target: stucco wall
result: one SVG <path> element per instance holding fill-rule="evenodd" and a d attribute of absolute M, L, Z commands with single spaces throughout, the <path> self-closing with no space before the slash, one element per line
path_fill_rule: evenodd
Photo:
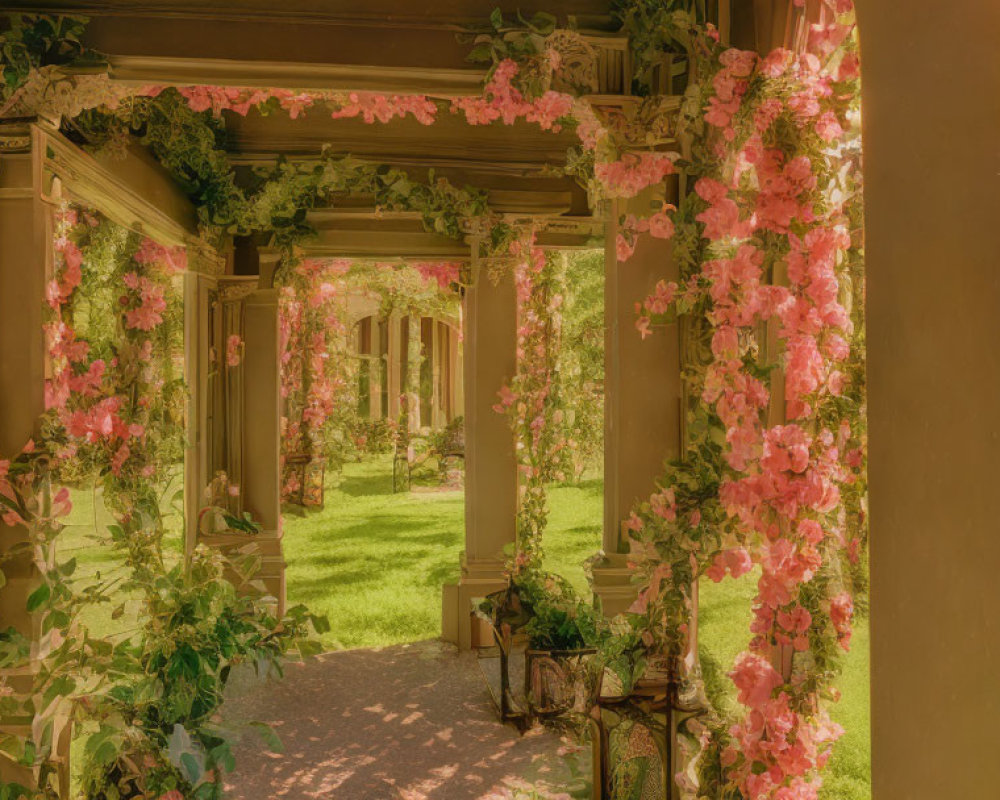
<path fill-rule="evenodd" d="M 862 49 L 868 274 L 872 568 L 872 693 L 874 800 L 941 800 L 1000 797 L 1000 547 L 1000 139 L 1000 4 L 993 0 L 913 0 L 904 4 L 879 0 L 858 0 Z"/>

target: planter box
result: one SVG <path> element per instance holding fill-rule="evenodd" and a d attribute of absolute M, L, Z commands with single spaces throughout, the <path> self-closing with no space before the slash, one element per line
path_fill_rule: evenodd
<path fill-rule="evenodd" d="M 528 648 L 525 653 L 525 695 L 529 712 L 536 717 L 550 717 L 572 712 L 583 714 L 589 713 L 597 701 L 601 683 L 601 676 L 596 670 L 593 662 L 596 649 L 588 648 L 569 650 L 542 650 Z"/>

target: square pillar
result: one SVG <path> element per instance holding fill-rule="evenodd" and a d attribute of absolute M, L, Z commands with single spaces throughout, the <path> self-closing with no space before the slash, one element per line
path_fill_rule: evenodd
<path fill-rule="evenodd" d="M 445 586 L 443 636 L 467 649 L 476 643 L 478 627 L 470 617 L 472 600 L 503 588 L 507 582 L 504 571 L 505 549 L 514 544 L 517 507 L 517 470 L 513 434 L 506 416 L 494 410 L 499 390 L 512 379 L 516 370 L 516 297 L 512 270 L 507 268 L 495 284 L 484 268 L 474 259 L 473 270 L 474 280 L 464 296 L 463 317 L 466 322 L 464 353 L 465 440 L 466 444 L 465 509 L 466 548 L 462 558 L 462 576 L 457 586 Z"/>
<path fill-rule="evenodd" d="M 370 353 L 371 357 L 368 361 L 369 383 L 369 419 L 373 421 L 382 419 L 382 407 L 381 403 L 382 383 L 381 330 L 378 315 L 371 315 L 370 320 Z"/>
<path fill-rule="evenodd" d="M 280 459 L 280 419 L 281 415 L 279 334 L 278 317 L 278 291 L 274 289 L 257 289 L 245 299 L 245 354 L 243 364 L 245 385 L 243 423 L 243 504 L 263 526 L 263 530 L 255 539 L 260 548 L 263 561 L 259 577 L 269 593 L 276 598 L 280 615 L 285 609 L 285 565 L 281 548 Z"/>
<path fill-rule="evenodd" d="M 402 361 L 402 319 L 398 312 L 391 312 L 387 319 L 387 349 L 386 358 L 387 366 L 386 373 L 388 404 L 388 419 L 395 422 L 399 421 L 401 409 L 402 377 L 401 373 Z"/>
<path fill-rule="evenodd" d="M 16 457 L 30 438 L 38 439 L 39 421 L 44 411 L 44 385 L 47 367 L 46 343 L 43 331 L 46 283 L 53 273 L 53 207 L 44 178 L 45 134 L 37 127 L 22 123 L 0 122 L 0 459 Z M 29 694 L 41 660 L 47 654 L 50 636 L 42 633 L 42 614 L 27 612 L 26 599 L 41 583 L 41 578 L 29 552 L 4 563 L 5 584 L 0 589 L 0 628 L 13 627 L 31 642 L 29 664 L 0 671 L 12 689 L 23 697 Z M 55 717 L 52 760 L 59 764 L 60 795 L 68 798 L 69 725 L 59 710 Z M 33 770 L 0 757 L 0 783 L 17 782 L 30 787 L 36 784 Z M 26 738 L 31 735 L 33 716 L 0 718 L 0 732 Z M 28 538 L 21 526 L 9 527 L 0 522 L 0 551 L 5 551 Z"/>
<path fill-rule="evenodd" d="M 680 456 L 681 407 L 680 338 L 677 323 L 658 328 L 644 341 L 635 325 L 635 305 L 651 293 L 659 280 L 677 280 L 679 270 L 673 259 L 671 242 L 640 233 L 632 257 L 620 263 L 615 252 L 619 217 L 629 210 L 621 200 L 612 202 L 606 229 L 605 264 L 605 423 L 603 560 L 593 568 L 595 593 L 600 596 L 605 613 L 612 616 L 625 610 L 635 597 L 626 562 L 627 545 L 621 529 L 635 503 L 651 495 L 664 470 L 665 460 Z M 643 209 L 631 208 L 635 213 L 649 213 Z"/>

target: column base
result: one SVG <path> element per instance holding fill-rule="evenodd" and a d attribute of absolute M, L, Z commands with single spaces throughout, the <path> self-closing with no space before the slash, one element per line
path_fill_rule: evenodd
<path fill-rule="evenodd" d="M 457 645 L 462 651 L 482 646 L 491 646 L 493 642 L 488 624 L 475 615 L 472 601 L 505 588 L 508 580 L 506 575 L 503 560 L 486 560 L 468 561 L 463 553 L 462 558 L 462 574 L 458 582 L 444 585 L 442 599 L 442 639 Z"/>
<path fill-rule="evenodd" d="M 600 604 L 603 614 L 609 618 L 625 612 L 637 598 L 637 590 L 631 583 L 632 571 L 627 562 L 627 554 L 602 554 L 599 560 L 595 561 L 592 570 L 594 595 L 600 599 Z"/>

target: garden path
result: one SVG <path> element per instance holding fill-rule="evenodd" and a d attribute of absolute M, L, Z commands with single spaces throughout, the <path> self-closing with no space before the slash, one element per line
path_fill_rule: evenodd
<path fill-rule="evenodd" d="M 517 792 L 517 786 L 560 787 L 536 796 L 570 799 L 562 790 L 581 781 L 574 774 L 574 760 L 557 757 L 564 745 L 556 735 L 536 728 L 521 737 L 512 727 L 498 723 L 473 655 L 436 641 L 329 653 L 304 664 L 289 664 L 283 680 L 226 702 L 228 721 L 256 720 L 272 724 L 284 743 L 283 755 L 267 753 L 249 735 L 236 750 L 237 769 L 228 779 L 227 798 L 242 800 L 281 798 L 288 800 L 489 800 L 534 796 Z"/>

